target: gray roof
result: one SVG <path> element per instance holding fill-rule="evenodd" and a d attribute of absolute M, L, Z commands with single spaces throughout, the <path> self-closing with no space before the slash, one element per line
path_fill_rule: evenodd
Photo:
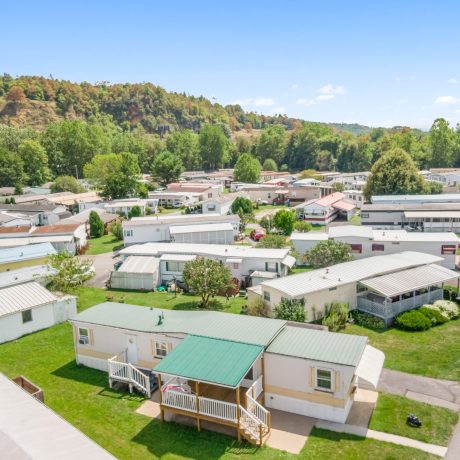
<path fill-rule="evenodd" d="M 380 212 L 397 211 L 460 211 L 460 202 L 456 203 L 405 203 L 403 204 L 393 203 L 369 204 L 363 204 L 361 208 L 361 212 L 372 211 L 382 211 Z"/>
<path fill-rule="evenodd" d="M 0 273 L 0 288 L 13 285 L 20 284 L 32 281 L 42 280 L 53 274 L 57 273 L 57 270 L 53 269 L 48 265 L 35 265 L 37 266 L 26 267 L 15 270 L 11 270 L 6 272 Z"/>
<path fill-rule="evenodd" d="M 432 264 L 434 265 L 427 265 L 414 268 L 368 279 L 361 282 L 362 285 L 387 297 L 391 297 L 405 293 L 410 292 L 460 277 L 460 274 L 441 266 Z"/>
<path fill-rule="evenodd" d="M 375 195 L 371 197 L 371 201 L 376 204 L 381 203 L 390 203 L 405 201 L 411 201 L 416 200 L 422 202 L 429 202 L 433 203 L 440 202 L 460 202 L 460 193 L 452 193 L 446 194 L 442 194 L 432 194 L 428 195 L 424 194 L 418 195 Z"/>
<path fill-rule="evenodd" d="M 211 223 L 196 225 L 175 225 L 170 227 L 170 235 L 179 234 L 199 233 L 204 232 L 212 232 L 233 231 L 233 227 L 231 223 L 227 222 L 228 223 Z"/>
<path fill-rule="evenodd" d="M 291 297 L 300 297 L 312 292 L 321 291 L 325 289 L 359 281 L 376 276 L 424 265 L 441 262 L 444 258 L 428 254 L 417 252 L 408 251 L 399 253 L 369 257 L 339 264 L 326 268 L 319 269 L 280 278 L 261 283 L 262 288 L 269 287 L 277 290 Z"/>
<path fill-rule="evenodd" d="M 351 366 L 357 366 L 365 349 L 368 339 L 364 336 L 351 335 L 310 329 L 304 328 L 287 326 L 273 341 L 265 352 L 296 357 L 300 358 Z"/>
<path fill-rule="evenodd" d="M 100 208 L 94 207 L 81 212 L 66 218 L 60 220 L 59 224 L 83 224 L 88 222 L 90 213 L 94 211 L 98 214 L 102 221 L 106 224 L 115 220 L 118 219 L 118 215 L 106 212 L 104 209 Z"/>
<path fill-rule="evenodd" d="M 193 225 L 211 222 L 239 222 L 240 220 L 239 215 L 224 215 L 204 214 L 172 215 L 168 214 L 163 216 L 159 215 L 153 216 L 132 218 L 128 221 L 123 221 L 123 227 L 169 224 L 181 224 Z"/>
<path fill-rule="evenodd" d="M 28 309 L 44 305 L 56 301 L 57 297 L 37 282 L 31 282 L 7 287 L 0 289 L 0 316 L 4 316 Z"/>
<path fill-rule="evenodd" d="M 190 334 L 264 346 L 268 345 L 284 326 L 287 321 L 212 311 L 186 311 L 141 307 L 133 305 L 110 302 L 104 302 L 80 313 L 74 317 L 72 321 L 87 323 L 143 332 L 160 333 L 175 333 Z M 162 324 L 158 325 L 160 314 L 165 315 Z"/>
<path fill-rule="evenodd" d="M 46 257 L 52 254 L 56 254 L 56 251 L 51 243 L 47 242 L 35 244 L 27 244 L 30 242 L 28 238 L 21 238 L 19 242 L 23 244 L 21 246 L 2 249 L 0 251 L 0 264 L 8 263 L 25 260 L 29 260 Z M 4 239 L 8 244 L 9 239 Z"/>
<path fill-rule="evenodd" d="M 0 435 L 1 457 L 10 460 L 44 460 L 55 459 L 78 460 L 86 459 L 97 460 L 114 460 L 113 456 L 45 405 L 29 394 L 0 372 L 0 405 L 1 409 L 0 426 Z"/>
<path fill-rule="evenodd" d="M 157 271 L 159 260 L 153 257 L 143 256 L 129 256 L 123 263 L 117 272 L 142 273 L 153 274 Z"/>

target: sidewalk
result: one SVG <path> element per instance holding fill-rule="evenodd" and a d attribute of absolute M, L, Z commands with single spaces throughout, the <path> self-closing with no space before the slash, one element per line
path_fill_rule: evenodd
<path fill-rule="evenodd" d="M 350 434 L 362 437 L 365 437 L 413 448 L 443 457 L 447 454 L 447 447 L 427 443 L 396 435 L 368 429 L 368 428 L 358 426 L 325 421 L 317 421 L 315 427 L 336 432 Z"/>

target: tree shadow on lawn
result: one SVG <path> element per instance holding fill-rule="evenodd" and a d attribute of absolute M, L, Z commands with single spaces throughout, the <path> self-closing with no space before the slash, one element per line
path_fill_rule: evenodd
<path fill-rule="evenodd" d="M 157 458 L 163 458 L 171 454 L 175 456 L 200 460 L 216 460 L 221 458 L 224 454 L 229 453 L 236 455 L 250 455 L 256 453 L 259 449 L 247 443 L 239 443 L 233 438 L 226 435 L 205 430 L 198 433 L 195 426 L 189 426 L 172 422 L 162 422 L 158 420 L 153 420 L 140 431 L 130 440 L 133 442 L 143 445 Z"/>

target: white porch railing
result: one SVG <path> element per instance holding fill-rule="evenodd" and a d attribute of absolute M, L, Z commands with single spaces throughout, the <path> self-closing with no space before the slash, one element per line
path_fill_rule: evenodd
<path fill-rule="evenodd" d="M 143 373 L 130 363 L 126 363 L 127 357 L 126 350 L 123 351 L 109 359 L 108 360 L 109 386 L 112 388 L 113 381 L 119 381 L 128 383 L 130 391 L 131 393 L 133 386 L 150 398 L 151 394 L 150 380 L 149 376 Z"/>
<path fill-rule="evenodd" d="M 253 416 L 257 418 L 263 425 L 264 431 L 268 432 L 270 424 L 270 412 L 257 402 L 256 398 L 257 399 L 263 391 L 262 376 L 259 377 L 249 388 L 246 393 L 246 399 L 247 411 Z"/>
<path fill-rule="evenodd" d="M 240 429 L 245 437 L 248 438 L 259 445 L 263 444 L 264 429 L 263 425 L 260 420 L 247 410 L 244 407 L 240 406 Z"/>
<path fill-rule="evenodd" d="M 237 405 L 235 404 L 208 398 L 204 397 L 199 397 L 199 413 L 201 414 L 210 416 L 224 420 L 231 421 L 236 423 L 238 418 L 237 415 Z"/>
<path fill-rule="evenodd" d="M 172 390 L 168 390 L 162 394 L 162 404 L 171 407 L 189 411 L 193 412 L 197 412 L 196 396 L 192 394 L 188 394 Z"/>

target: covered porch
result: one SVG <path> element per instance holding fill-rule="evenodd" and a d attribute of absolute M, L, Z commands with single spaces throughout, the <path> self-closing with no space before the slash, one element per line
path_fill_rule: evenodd
<path fill-rule="evenodd" d="M 401 313 L 435 301 L 443 298 L 443 286 L 446 281 L 456 279 L 458 285 L 459 274 L 442 266 L 432 264 L 376 277 L 361 281 L 358 287 L 359 292 L 357 298 L 357 309 L 383 319 L 387 325 L 391 324 L 394 317 Z"/>
<path fill-rule="evenodd" d="M 158 376 L 158 383 L 160 390 L 160 414 L 163 421 L 165 411 L 196 418 L 197 430 L 201 430 L 202 421 L 211 422 L 235 428 L 238 440 L 243 437 L 255 445 L 262 445 L 270 431 L 270 413 L 259 403 L 263 390 L 264 381 L 263 372 L 263 347 L 255 345 L 197 336 L 188 336 L 155 367 L 154 371 Z"/>

